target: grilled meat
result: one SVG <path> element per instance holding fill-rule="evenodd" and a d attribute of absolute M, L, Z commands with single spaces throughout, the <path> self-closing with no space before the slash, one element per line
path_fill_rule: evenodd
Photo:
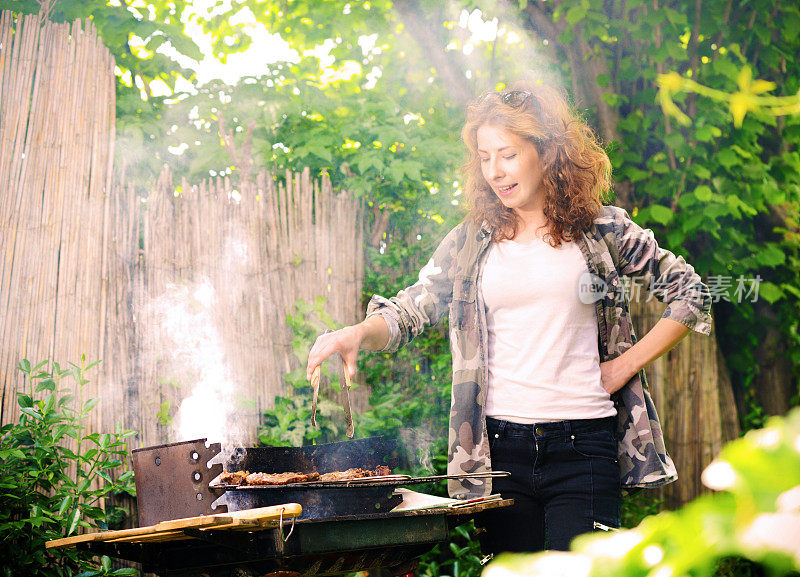
<path fill-rule="evenodd" d="M 345 471 L 337 471 L 324 474 L 320 476 L 320 481 L 344 481 L 361 478 L 369 477 L 382 476 L 391 474 L 391 468 L 382 465 L 377 467 L 374 471 L 370 470 L 366 470 L 359 468 L 352 468 Z"/>
<path fill-rule="evenodd" d="M 359 468 L 352 468 L 345 471 L 335 471 L 321 475 L 315 472 L 306 474 L 291 472 L 270 474 L 259 472 L 249 473 L 248 471 L 226 472 L 222 473 L 217 481 L 221 484 L 242 486 L 253 485 L 282 485 L 312 481 L 330 482 L 335 481 L 346 481 L 360 478 L 385 476 L 391 474 L 391 468 L 381 465 L 374 470 L 367 470 Z"/>
<path fill-rule="evenodd" d="M 238 471 L 236 472 L 223 472 L 220 476 L 218 480 L 219 483 L 229 485 L 242 485 L 246 483 L 245 479 L 249 473 L 248 471 Z"/>
<path fill-rule="evenodd" d="M 290 472 L 270 474 L 257 472 L 247 475 L 246 480 L 246 485 L 284 485 L 292 483 L 297 483 L 311 481 L 318 479 L 321 476 L 317 473 L 311 473 L 307 474 Z"/>

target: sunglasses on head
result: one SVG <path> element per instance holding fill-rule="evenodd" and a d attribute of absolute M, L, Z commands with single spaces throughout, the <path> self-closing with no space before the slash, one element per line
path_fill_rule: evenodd
<path fill-rule="evenodd" d="M 511 91 L 491 91 L 486 93 L 479 98 L 478 103 L 482 102 L 491 97 L 496 97 L 503 103 L 514 108 L 521 108 L 527 100 L 533 93 L 526 91 L 509 90 Z"/>

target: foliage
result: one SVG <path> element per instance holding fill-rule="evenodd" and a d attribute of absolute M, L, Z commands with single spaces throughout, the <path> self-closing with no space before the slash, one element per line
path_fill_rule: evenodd
<path fill-rule="evenodd" d="M 327 173 L 335 187 L 365 199 L 372 216 L 384 211 L 392 214 L 397 224 L 430 220 L 440 223 L 449 218 L 453 210 L 455 171 L 460 152 L 452 113 L 439 107 L 424 111 L 425 104 L 377 89 L 364 90 L 352 85 L 329 87 L 324 90 L 295 70 L 297 77 L 281 66 L 276 66 L 267 76 L 231 87 L 213 83 L 173 107 L 166 121 L 176 127 L 166 142 L 176 147 L 188 142 L 177 157 L 167 154 L 174 168 L 196 180 L 218 175 L 227 175 L 250 180 L 255 167 L 266 167 L 281 178 L 287 170 L 299 172 L 308 166 L 314 178 Z M 220 132 L 226 133 L 224 151 L 220 151 Z M 285 79 L 277 84 L 278 74 Z"/>
<path fill-rule="evenodd" d="M 479 574 L 482 569 L 481 562 L 483 558 L 478 541 L 474 534 L 474 523 L 470 522 L 454 527 L 450 532 L 450 540 L 446 543 L 437 545 L 428 553 L 421 558 L 420 565 L 415 573 L 427 577 L 471 577 Z"/>
<path fill-rule="evenodd" d="M 344 434 L 345 427 L 342 407 L 328 397 L 338 389 L 338 373 L 331 373 L 331 362 L 323 363 L 317 410 L 317 429 L 311 426 L 312 387 L 306 379 L 305 369 L 310 348 L 317 336 L 329 328 L 337 328 L 333 319 L 324 309 L 324 297 L 319 297 L 312 303 L 307 303 L 301 299 L 295 303 L 294 314 L 287 315 L 287 322 L 293 333 L 291 345 L 299 366 L 286 375 L 287 396 L 275 396 L 274 408 L 265 411 L 262 425 L 258 432 L 258 439 L 262 444 L 270 446 L 301 446 L 336 440 Z"/>
<path fill-rule="evenodd" d="M 73 548 L 45 550 L 46 541 L 76 534 L 80 528 L 108 529 L 121 523 L 127 512 L 119 506 L 102 505 L 108 497 L 123 494 L 135 495 L 132 470 L 123 471 L 128 454 L 123 440 L 133 435 L 134 431 L 117 430 L 113 433 L 89 433 L 86 428 L 89 415 L 99 402 L 97 398 L 85 399 L 86 372 L 98 363 L 86 365 L 82 356 L 81 364 L 63 368 L 54 362 L 48 367 L 46 361 L 33 366 L 24 359 L 17 368 L 25 374 L 26 390 L 18 392 L 17 399 L 21 412 L 18 423 L 4 425 L 0 430 L 0 467 L 3 473 L 0 483 L 0 556 L 4 561 L 1 574 L 8 576 L 29 575 L 65 576 L 79 573 L 84 577 L 99 575 L 134 575 L 136 571 L 129 569 L 112 570 L 109 557 L 103 557 L 99 565 L 87 552 Z M 71 387 L 65 386 L 68 378 L 75 384 Z"/>
<path fill-rule="evenodd" d="M 634 490 L 628 493 L 623 490 L 623 497 L 621 509 L 621 527 L 628 528 L 633 528 L 643 521 L 647 517 L 657 513 L 662 509 L 663 503 L 663 499 L 652 496 L 652 492 L 644 490 Z"/>
<path fill-rule="evenodd" d="M 490 565 L 485 575 L 552 575 L 554 567 L 562 569 L 559 573 L 590 577 L 601 576 L 690 575 L 697 577 L 716 575 L 797 575 L 800 568 L 800 498 L 800 409 L 795 409 L 784 418 L 772 417 L 765 428 L 751 431 L 744 437 L 726 445 L 719 456 L 703 473 L 704 484 L 722 492 L 704 496 L 674 512 L 665 512 L 648 517 L 634 529 L 622 530 L 609 535 L 590 534 L 576 538 L 570 553 L 546 553 L 531 555 L 503 555 Z"/>
<path fill-rule="evenodd" d="M 147 95 L 150 91 L 149 85 L 157 79 L 173 86 L 177 75 L 191 77 L 192 73 L 159 50 L 163 45 L 171 46 L 189 58 L 199 60 L 202 55 L 197 45 L 186 34 L 180 17 L 192 3 L 184 0 L 140 2 L 118 2 L 103 0 L 56 0 L 48 18 L 54 22 L 71 22 L 78 19 L 91 20 L 106 46 L 114 56 L 118 69 L 118 78 L 123 95 L 129 91 L 139 96 L 140 89 Z M 25 14 L 36 14 L 40 12 L 40 0 L 5 0 L 0 3 L 0 9 Z M 208 22 L 202 15 L 197 15 L 200 24 Z"/>

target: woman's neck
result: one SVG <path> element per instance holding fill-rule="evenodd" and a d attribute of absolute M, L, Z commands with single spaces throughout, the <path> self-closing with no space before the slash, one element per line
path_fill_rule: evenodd
<path fill-rule="evenodd" d="M 518 227 L 515 235 L 512 240 L 519 242 L 526 242 L 534 240 L 536 238 L 543 238 L 549 228 L 547 219 L 542 211 L 529 212 L 521 213 L 517 210 L 518 222 Z"/>

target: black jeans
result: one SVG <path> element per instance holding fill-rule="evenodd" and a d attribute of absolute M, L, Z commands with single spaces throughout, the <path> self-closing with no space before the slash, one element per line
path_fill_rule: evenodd
<path fill-rule="evenodd" d="M 519 552 L 533 552 L 545 549 L 568 550 L 571 540 L 577 535 L 599 529 L 619 527 L 621 492 L 614 417 L 608 418 L 564 421 L 526 425 L 486 418 L 491 451 L 492 469 L 510 471 L 511 477 L 493 479 L 493 492 L 515 500 L 514 506 L 486 511 L 476 518 L 476 525 L 486 530 L 478 532 L 484 554 L 506 551 Z"/>

